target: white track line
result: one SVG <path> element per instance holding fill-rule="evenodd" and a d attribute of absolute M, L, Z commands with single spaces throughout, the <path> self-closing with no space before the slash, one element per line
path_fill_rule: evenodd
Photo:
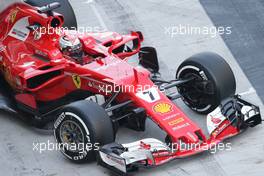
<path fill-rule="evenodd" d="M 101 27 L 106 31 L 108 31 L 108 29 L 105 22 L 104 21 L 101 15 L 95 5 L 95 2 L 92 0 L 88 0 L 83 3 L 88 4 L 89 4 L 96 16 L 99 21 Z"/>
<path fill-rule="evenodd" d="M 252 87 L 251 87 L 246 91 L 238 94 L 242 96 L 256 93 L 256 90 Z"/>

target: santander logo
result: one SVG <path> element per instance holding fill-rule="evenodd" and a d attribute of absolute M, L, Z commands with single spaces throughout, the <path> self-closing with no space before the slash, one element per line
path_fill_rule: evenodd
<path fill-rule="evenodd" d="M 221 121 L 221 119 L 213 117 L 212 116 L 211 121 L 215 124 L 219 124 Z"/>

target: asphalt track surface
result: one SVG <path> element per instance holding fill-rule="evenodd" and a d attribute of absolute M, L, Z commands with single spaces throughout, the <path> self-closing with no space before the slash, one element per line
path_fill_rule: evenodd
<path fill-rule="evenodd" d="M 214 24 L 217 26 L 233 26 L 232 35 L 223 35 L 223 38 L 226 44 L 232 53 L 256 90 L 258 94 L 264 103 L 264 91 L 263 87 L 264 79 L 264 58 L 263 60 L 264 52 L 264 24 L 263 20 L 264 14 L 264 0 L 225 0 L 221 1 L 215 0 L 200 0 L 201 3 Z"/>
<path fill-rule="evenodd" d="M 161 67 L 161 72 L 165 78 L 169 79 L 174 77 L 177 66 L 186 58 L 196 53 L 203 51 L 213 51 L 222 55 L 231 66 L 236 76 L 238 85 L 237 89 L 237 93 L 243 93 L 245 99 L 249 100 L 259 105 L 262 110 L 262 117 L 264 107 L 256 93 L 252 85 L 246 76 L 245 72 L 240 67 L 231 48 L 225 42 L 220 35 L 213 37 L 209 35 L 170 35 L 165 31 L 170 27 L 176 26 L 179 24 L 197 26 L 213 26 L 214 23 L 205 11 L 211 5 L 217 10 L 217 4 L 213 5 L 207 2 L 207 7 L 203 7 L 198 0 L 144 0 L 146 1 L 138 0 L 129 1 L 121 0 L 71 0 L 73 6 L 77 15 L 79 26 L 84 26 L 100 28 L 125 33 L 134 30 L 141 30 L 145 35 L 145 45 L 155 46 L 158 50 Z M 46 151 L 42 153 L 33 150 L 33 143 L 40 142 L 48 143 L 46 141 L 54 142 L 52 135 L 28 126 L 16 118 L 9 114 L 1 112 L 0 117 L 1 121 L 0 126 L 0 175 L 7 176 L 81 176 L 92 175 L 96 176 L 113 175 L 109 171 L 93 163 L 84 164 L 80 165 L 74 164 L 65 159 L 58 151 Z M 232 151 L 218 151 L 215 155 L 207 152 L 184 159 L 173 161 L 163 166 L 147 170 L 141 170 L 130 175 L 173 176 L 184 176 L 191 175 L 195 176 L 204 175 L 213 175 L 217 176 L 228 175 L 252 175 L 257 176 L 262 174 L 264 170 L 264 129 L 261 125 L 227 141 L 232 143 Z M 151 121 L 147 121 L 147 131 L 138 133 L 127 129 L 120 129 L 117 136 L 117 141 L 122 143 L 129 142 L 147 137 L 155 137 L 164 141 L 165 134 L 158 129 Z M 205 117 L 195 114 L 190 110 L 180 101 L 175 101 L 179 106 L 183 108 L 186 113 L 206 131 Z M 235 3 L 229 5 L 232 6 L 237 4 Z M 259 53 L 262 48 L 258 48 Z M 260 69 L 257 65 L 255 69 Z"/>

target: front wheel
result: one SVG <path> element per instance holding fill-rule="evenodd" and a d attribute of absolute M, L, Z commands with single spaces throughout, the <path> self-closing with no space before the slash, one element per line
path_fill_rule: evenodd
<path fill-rule="evenodd" d="M 230 67 L 226 61 L 222 57 L 217 54 L 209 52 L 204 52 L 192 56 L 184 61 L 179 67 L 176 74 L 176 79 L 191 79 L 193 80 L 185 84 L 180 85 L 178 88 L 179 93 L 180 93 L 185 104 L 187 104 L 190 108 L 199 113 L 206 114 L 212 111 L 220 104 L 222 100 L 234 95 L 236 90 L 236 83 L 234 75 Z"/>
<path fill-rule="evenodd" d="M 75 102 L 68 105 L 63 108 L 60 115 L 54 124 L 54 135 L 58 145 L 63 155 L 69 159 L 74 162 L 80 163 L 95 160 L 95 155 L 98 150 L 100 146 L 110 143 L 114 142 L 114 132 L 111 120 L 103 108 L 96 103 L 91 101 L 83 100 L 81 101 Z"/>

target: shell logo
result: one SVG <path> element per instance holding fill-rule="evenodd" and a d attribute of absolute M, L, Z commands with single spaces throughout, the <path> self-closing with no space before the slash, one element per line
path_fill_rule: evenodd
<path fill-rule="evenodd" d="M 172 112 L 172 105 L 168 103 L 164 102 L 160 103 L 158 103 L 155 105 L 153 107 L 154 112 L 161 113 L 161 114 L 165 114 L 171 112 Z"/>

